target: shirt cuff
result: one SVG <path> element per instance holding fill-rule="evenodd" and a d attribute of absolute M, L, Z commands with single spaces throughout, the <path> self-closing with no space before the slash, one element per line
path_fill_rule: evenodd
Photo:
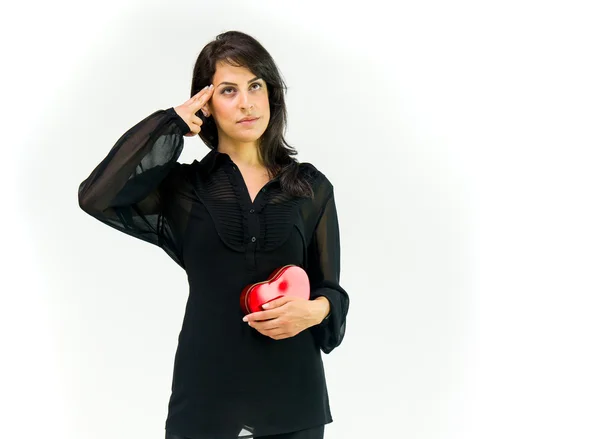
<path fill-rule="evenodd" d="M 174 107 L 171 107 L 166 110 L 167 113 L 174 117 L 175 122 L 182 132 L 182 136 L 190 132 L 189 126 L 187 124 L 179 115 L 174 109 Z"/>

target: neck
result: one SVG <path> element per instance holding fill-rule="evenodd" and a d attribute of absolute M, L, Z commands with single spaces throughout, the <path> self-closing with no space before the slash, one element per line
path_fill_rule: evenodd
<path fill-rule="evenodd" d="M 223 141 L 219 141 L 217 149 L 219 152 L 228 154 L 234 163 L 235 163 L 239 166 L 246 167 L 263 167 L 263 166 L 258 153 L 258 142 L 250 142 L 244 143 Z"/>

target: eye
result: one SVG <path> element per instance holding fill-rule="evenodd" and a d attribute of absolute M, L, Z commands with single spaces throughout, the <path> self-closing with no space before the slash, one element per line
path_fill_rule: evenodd
<path fill-rule="evenodd" d="M 258 89 L 262 88 L 262 84 L 257 82 L 258 83 L 253 83 L 252 86 L 258 85 L 257 86 L 259 87 L 255 88 L 254 89 L 254 90 L 258 90 Z"/>
<path fill-rule="evenodd" d="M 221 91 L 221 94 L 230 94 L 228 93 L 224 93 L 228 90 L 233 90 L 233 88 L 229 87 L 225 88 L 224 87 Z"/>

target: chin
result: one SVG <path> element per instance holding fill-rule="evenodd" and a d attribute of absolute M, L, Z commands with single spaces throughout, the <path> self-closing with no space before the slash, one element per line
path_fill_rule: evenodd
<path fill-rule="evenodd" d="M 262 135 L 264 134 L 265 130 L 254 130 L 243 133 L 239 133 L 239 132 L 234 133 L 231 137 L 237 141 L 242 142 L 253 142 L 261 138 Z"/>
<path fill-rule="evenodd" d="M 261 138 L 262 133 L 261 135 L 257 135 L 240 137 L 234 137 L 234 139 L 240 142 L 247 143 L 254 142 Z"/>

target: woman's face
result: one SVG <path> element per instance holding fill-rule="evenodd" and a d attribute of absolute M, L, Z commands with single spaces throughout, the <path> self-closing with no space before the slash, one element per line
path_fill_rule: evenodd
<path fill-rule="evenodd" d="M 214 118 L 218 131 L 220 141 L 240 143 L 256 142 L 264 133 L 268 125 L 270 117 L 270 110 L 266 82 L 244 67 L 235 67 L 223 62 L 218 62 L 213 79 L 214 90 L 211 98 L 206 107 L 208 111 L 204 113 Z M 254 122 L 244 123 L 239 121 L 246 117 L 258 118 Z"/>

